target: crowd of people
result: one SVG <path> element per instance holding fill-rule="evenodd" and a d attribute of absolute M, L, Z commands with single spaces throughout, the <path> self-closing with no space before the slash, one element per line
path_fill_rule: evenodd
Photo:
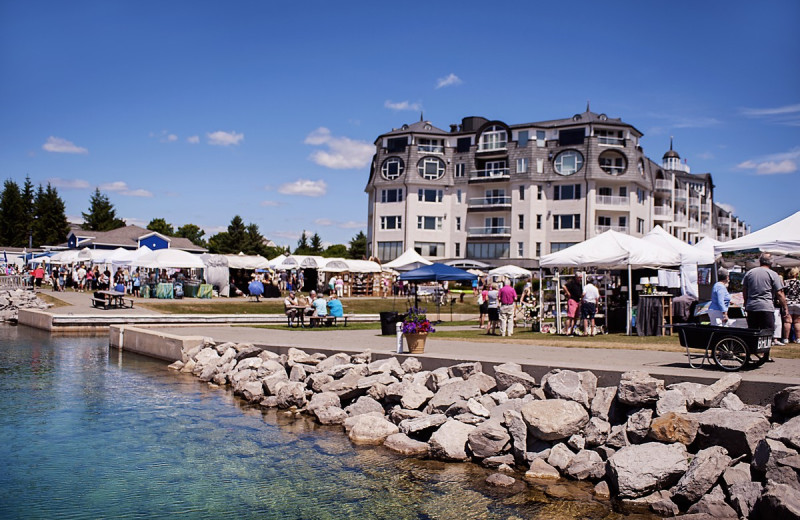
<path fill-rule="evenodd" d="M 306 297 L 299 293 L 290 289 L 284 301 L 285 314 L 291 322 L 296 321 L 302 324 L 305 317 L 323 318 L 330 317 L 342 317 L 344 312 L 343 305 L 336 291 L 330 292 L 328 299 L 320 292 L 313 290 Z"/>

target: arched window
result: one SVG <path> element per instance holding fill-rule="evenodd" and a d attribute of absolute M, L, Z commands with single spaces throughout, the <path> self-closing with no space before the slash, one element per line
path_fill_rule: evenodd
<path fill-rule="evenodd" d="M 507 134 L 506 129 L 499 125 L 489 126 L 481 135 L 478 146 L 478 151 L 497 150 L 505 149 L 507 145 Z"/>
<path fill-rule="evenodd" d="M 554 166 L 556 173 L 565 176 L 572 175 L 581 169 L 583 164 L 583 157 L 581 153 L 575 150 L 567 150 L 560 153 L 556 158 L 554 162 Z"/>
<path fill-rule="evenodd" d="M 620 152 L 608 150 L 600 154 L 598 161 L 599 165 L 603 171 L 611 175 L 620 175 L 624 173 L 627 167 L 627 161 L 624 155 Z"/>

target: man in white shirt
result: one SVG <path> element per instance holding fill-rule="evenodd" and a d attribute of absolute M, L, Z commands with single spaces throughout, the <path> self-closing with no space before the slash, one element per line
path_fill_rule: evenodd
<path fill-rule="evenodd" d="M 587 282 L 583 290 L 582 297 L 581 312 L 583 320 L 583 329 L 585 334 L 594 336 L 596 334 L 595 323 L 595 316 L 597 307 L 597 303 L 600 297 L 599 291 L 593 284 L 591 279 L 587 279 Z M 589 321 L 591 324 L 591 332 L 588 326 Z"/>

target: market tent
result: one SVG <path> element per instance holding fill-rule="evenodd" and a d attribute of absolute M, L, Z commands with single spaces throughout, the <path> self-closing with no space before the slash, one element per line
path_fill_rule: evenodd
<path fill-rule="evenodd" d="M 488 273 L 489 276 L 506 277 L 510 279 L 515 280 L 522 278 L 527 278 L 532 276 L 531 272 L 523 268 L 513 265 L 506 265 L 490 270 Z"/>
<path fill-rule="evenodd" d="M 324 272 L 330 272 L 334 273 L 345 272 L 349 270 L 348 261 L 343 258 L 329 258 L 321 270 Z"/>
<path fill-rule="evenodd" d="M 249 270 L 262 269 L 270 268 L 270 263 L 267 259 L 260 255 L 245 255 L 241 252 L 237 255 L 224 255 L 228 262 L 228 267 L 231 269 L 245 269 Z"/>
<path fill-rule="evenodd" d="M 174 249 L 161 249 L 153 251 L 142 256 L 132 262 L 133 265 L 144 268 L 163 269 L 196 268 L 204 268 L 204 264 L 199 255 L 192 254 L 185 251 Z"/>
<path fill-rule="evenodd" d="M 78 250 L 64 250 L 66 251 L 61 251 L 55 254 L 51 257 L 51 261 L 53 264 L 57 264 L 61 265 L 74 263 L 77 259 L 79 252 Z"/>
<path fill-rule="evenodd" d="M 706 259 L 712 259 L 708 264 L 714 263 L 716 256 L 714 249 L 715 246 L 722 242 L 709 237 L 705 237 L 691 247 L 700 250 L 705 256 Z"/>
<path fill-rule="evenodd" d="M 709 255 L 698 249 L 680 240 L 667 232 L 660 226 L 655 226 L 650 232 L 643 237 L 643 240 L 676 252 L 680 255 L 680 269 L 681 289 L 682 293 L 698 300 L 697 267 L 698 264 L 704 265 L 714 263 L 713 253 Z"/>
<path fill-rule="evenodd" d="M 228 297 L 230 293 L 230 274 L 228 266 L 228 258 L 224 255 L 204 253 L 200 257 L 204 265 L 204 276 L 206 283 L 210 284 L 218 289 L 218 294 L 223 297 Z"/>
<path fill-rule="evenodd" d="M 432 263 L 432 264 L 415 269 L 401 274 L 399 278 L 405 281 L 470 281 L 475 280 L 477 276 L 460 269 L 440 263 Z"/>
<path fill-rule="evenodd" d="M 490 265 L 476 260 L 466 259 L 455 259 L 444 262 L 447 266 L 448 265 L 466 270 L 472 269 L 485 270 Z"/>
<path fill-rule="evenodd" d="M 759 230 L 733 240 L 717 244 L 714 248 L 716 256 L 726 252 L 745 251 L 752 251 L 769 252 L 776 256 L 776 262 L 783 266 L 800 264 L 800 210 L 792 215 L 778 222 Z"/>
<path fill-rule="evenodd" d="M 434 263 L 424 258 L 413 249 L 410 248 L 398 257 L 390 262 L 383 265 L 385 267 L 399 271 L 410 271 L 424 266 L 428 266 Z"/>
<path fill-rule="evenodd" d="M 121 247 L 111 250 L 107 250 L 97 249 L 92 251 L 92 259 L 94 264 L 111 264 L 116 260 L 120 260 L 127 259 L 130 255 L 131 251 Z"/>
<path fill-rule="evenodd" d="M 349 272 L 354 273 L 381 273 L 382 269 L 381 265 L 375 262 L 366 260 L 359 260 L 347 259 L 345 262 L 347 263 Z"/>

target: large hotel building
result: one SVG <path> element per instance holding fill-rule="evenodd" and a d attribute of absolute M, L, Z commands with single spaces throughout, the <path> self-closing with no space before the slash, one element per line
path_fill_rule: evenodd
<path fill-rule="evenodd" d="M 410 246 L 428 259 L 439 261 L 460 260 L 466 265 L 472 260 L 495 266 L 510 263 L 536 268 L 540 256 L 559 250 L 611 229 L 641 237 L 658 224 L 681 240 L 694 243 L 705 235 L 723 241 L 746 234 L 749 226 L 715 203 L 710 173 L 693 174 L 671 145 L 659 163 L 647 157 L 639 142 L 643 134 L 627 122 L 590 111 L 564 119 L 512 125 L 479 117 L 467 117 L 446 131 L 422 120 L 378 136 L 366 191 L 369 198 L 368 231 L 369 254 L 385 262 L 394 259 Z"/>

